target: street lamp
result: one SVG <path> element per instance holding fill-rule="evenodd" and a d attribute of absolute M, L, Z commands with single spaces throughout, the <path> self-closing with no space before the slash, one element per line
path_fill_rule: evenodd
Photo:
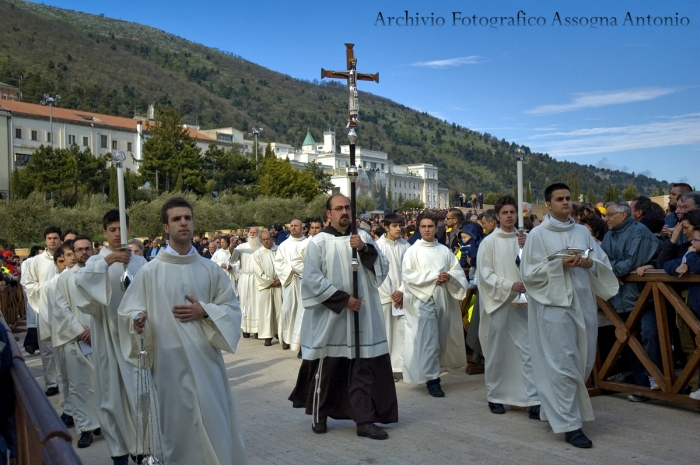
<path fill-rule="evenodd" d="M 54 142 L 54 138 L 52 128 L 52 107 L 59 104 L 58 103 L 61 97 L 59 94 L 52 98 L 49 94 L 44 94 L 43 98 L 40 103 L 43 105 L 49 105 L 50 111 L 50 138 L 51 146 L 53 149 Z"/>
<path fill-rule="evenodd" d="M 259 134 L 263 131 L 263 128 L 253 128 L 251 133 L 248 134 L 255 136 L 255 152 L 256 166 L 258 162 L 258 138 Z"/>

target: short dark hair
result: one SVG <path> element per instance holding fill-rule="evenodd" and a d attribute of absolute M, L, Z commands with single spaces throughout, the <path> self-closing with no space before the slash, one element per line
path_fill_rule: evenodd
<path fill-rule="evenodd" d="M 687 220 L 693 227 L 700 227 L 700 210 L 693 210 L 689 212 L 688 212 L 683 216 L 683 220 Z"/>
<path fill-rule="evenodd" d="M 632 199 L 635 203 L 634 209 L 642 212 L 643 216 L 651 213 L 654 211 L 653 206 L 654 202 L 648 197 L 641 195 L 642 196 L 637 196 Z"/>
<path fill-rule="evenodd" d="M 61 240 L 65 240 L 65 237 L 70 234 L 78 235 L 78 231 L 74 230 L 76 229 L 68 228 L 70 229 L 66 229 L 61 236 Z"/>
<path fill-rule="evenodd" d="M 75 245 L 75 243 L 81 240 L 85 240 L 89 242 L 91 247 L 93 247 L 92 241 L 90 237 L 86 235 L 82 234 L 82 235 L 75 236 L 77 237 L 73 240 L 73 248 Z"/>
<path fill-rule="evenodd" d="M 229 245 L 231 242 L 231 236 L 229 235 L 224 235 L 220 237 L 221 240 L 225 240 Z"/>
<path fill-rule="evenodd" d="M 395 214 L 390 214 L 385 216 L 382 222 L 384 226 L 384 227 L 388 227 L 392 224 L 398 224 L 403 227 L 403 219 L 399 216 Z"/>
<path fill-rule="evenodd" d="M 61 249 L 65 250 L 69 250 L 73 251 L 74 240 L 66 240 L 68 241 L 64 241 L 61 246 Z"/>
<path fill-rule="evenodd" d="M 103 217 L 102 223 L 103 225 L 103 230 L 107 230 L 108 225 L 116 222 L 120 222 L 120 214 L 118 209 L 112 209 L 107 212 Z M 127 229 L 129 226 L 129 218 L 128 214 L 124 214 L 126 215 L 126 223 Z"/>
<path fill-rule="evenodd" d="M 380 237 L 386 234 L 386 232 L 387 232 L 385 228 L 381 226 L 379 226 L 375 229 L 374 234 L 378 237 Z"/>
<path fill-rule="evenodd" d="M 553 192 L 556 190 L 567 190 L 571 193 L 571 190 L 567 184 L 563 183 L 555 183 L 550 185 L 545 189 L 545 193 L 544 193 L 546 202 L 550 202 L 551 201 Z"/>
<path fill-rule="evenodd" d="M 665 217 L 657 212 L 652 211 L 649 213 L 643 215 L 639 222 L 648 228 L 652 233 L 657 234 L 661 233 L 663 228 L 665 224 Z"/>
<path fill-rule="evenodd" d="M 510 205 L 515 207 L 516 214 L 518 211 L 518 204 L 516 199 L 512 195 L 506 194 L 497 200 L 494 206 L 494 210 L 498 215 L 501 209 L 505 206 Z"/>
<path fill-rule="evenodd" d="M 44 247 L 36 245 L 33 245 L 30 250 L 29 257 L 33 257 L 37 255 L 39 250 L 45 250 Z"/>
<path fill-rule="evenodd" d="M 680 187 L 682 191 L 680 195 L 693 191 L 692 187 L 687 183 L 671 183 L 669 191 L 674 188 L 676 187 Z"/>
<path fill-rule="evenodd" d="M 602 241 L 606 233 L 609 229 L 607 223 L 600 217 L 596 215 L 584 215 L 579 220 L 581 225 L 587 225 L 591 228 L 593 235 L 597 240 Z"/>
<path fill-rule="evenodd" d="M 53 257 L 54 263 L 58 263 L 57 262 L 59 258 L 64 256 L 64 253 L 63 248 L 60 248 L 54 253 Z"/>
<path fill-rule="evenodd" d="M 498 222 L 495 209 L 489 209 L 484 211 L 481 215 L 485 221 L 494 221 Z"/>
<path fill-rule="evenodd" d="M 436 215 L 431 212 L 425 212 L 421 215 L 420 219 L 417 224 L 419 227 L 422 220 L 427 219 L 431 220 L 434 224 L 436 226 L 437 226 L 438 220 L 436 216 Z"/>
<path fill-rule="evenodd" d="M 167 224 L 169 219 L 168 214 L 168 210 L 173 208 L 182 207 L 190 209 L 192 215 L 194 215 L 193 208 L 191 204 L 183 197 L 172 197 L 164 203 L 161 209 L 160 218 L 162 224 Z"/>
<path fill-rule="evenodd" d="M 313 219 L 309 220 L 309 226 L 312 223 L 318 223 L 322 225 L 323 225 L 323 220 L 319 217 L 315 218 L 311 218 Z"/>
<path fill-rule="evenodd" d="M 461 209 L 454 207 L 455 208 L 450 208 L 447 213 L 451 213 L 459 223 L 460 223 L 464 222 L 465 216 Z"/>
<path fill-rule="evenodd" d="M 327 199 L 326 204 L 326 210 L 331 210 L 331 205 L 332 199 L 336 198 L 334 197 L 342 196 L 347 198 L 348 197 L 343 194 L 334 194 Z"/>
<path fill-rule="evenodd" d="M 46 228 L 44 232 L 44 237 L 45 239 L 48 235 L 56 233 L 60 237 L 62 237 L 62 232 L 60 228 L 56 226 L 51 226 L 47 228 Z"/>

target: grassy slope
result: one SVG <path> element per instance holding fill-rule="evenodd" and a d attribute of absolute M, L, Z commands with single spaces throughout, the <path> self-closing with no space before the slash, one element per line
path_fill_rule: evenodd
<path fill-rule="evenodd" d="M 183 121 L 207 127 L 235 126 L 240 129 L 263 126 L 266 138 L 299 146 L 309 126 L 318 141 L 324 128 L 338 129 L 338 143 L 345 143 L 346 91 L 338 86 L 321 86 L 269 70 L 236 56 L 186 40 L 148 26 L 16 0 L 0 0 L 0 17 L 5 18 L 5 26 L 0 31 L 0 81 L 13 82 L 12 74 L 24 74 L 23 90 L 26 101 L 36 101 L 44 92 L 61 93 L 64 106 L 128 116 L 144 112 L 149 103 L 172 105 L 184 115 Z M 361 92 L 361 146 L 386 151 L 396 163 L 428 162 L 440 167 L 441 186 L 462 191 L 510 192 L 515 180 L 515 162 L 508 152 L 510 144 L 503 140 L 453 125 L 378 96 Z M 566 181 L 570 172 L 584 194 L 591 188 L 601 198 L 611 182 L 622 189 L 632 181 L 642 194 L 650 194 L 661 182 L 646 177 L 559 161 L 543 154 L 533 154 L 525 164 L 525 177 L 540 194 L 548 182 Z"/>

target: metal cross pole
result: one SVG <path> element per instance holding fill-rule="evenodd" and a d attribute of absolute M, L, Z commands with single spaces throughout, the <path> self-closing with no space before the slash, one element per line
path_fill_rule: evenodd
<path fill-rule="evenodd" d="M 359 174 L 355 162 L 356 144 L 357 135 L 355 131 L 358 122 L 359 104 L 357 85 L 358 80 L 379 82 L 379 73 L 372 74 L 358 73 L 356 69 L 357 60 L 354 56 L 353 44 L 346 43 L 346 71 L 331 71 L 321 68 L 321 78 L 329 78 L 346 79 L 348 88 L 348 104 L 349 116 L 347 125 L 349 129 L 348 136 L 350 143 L 350 165 L 348 169 L 348 176 L 350 183 L 351 229 L 353 235 L 357 234 L 356 215 L 356 182 Z M 359 263 L 357 255 L 357 250 L 353 248 L 352 253 L 353 283 L 353 297 L 358 298 L 358 279 L 357 274 L 359 267 Z M 355 358 L 360 359 L 359 312 L 354 312 L 355 346 Z"/>

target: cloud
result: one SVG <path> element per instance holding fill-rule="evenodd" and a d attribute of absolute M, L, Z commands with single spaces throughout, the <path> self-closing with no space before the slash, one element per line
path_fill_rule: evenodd
<path fill-rule="evenodd" d="M 681 183 L 689 183 L 689 178 L 688 180 L 687 176 L 682 176 L 679 180 L 678 182 Z"/>
<path fill-rule="evenodd" d="M 600 127 L 579 129 L 566 132 L 552 132 L 534 135 L 529 138 L 534 142 L 529 144 L 533 150 L 545 152 L 556 157 L 586 155 L 682 145 L 700 144 L 700 116 L 687 115 L 680 118 L 671 118 L 667 121 L 616 127 Z"/>
<path fill-rule="evenodd" d="M 536 115 L 547 115 L 573 111 L 585 108 L 591 108 L 649 100 L 678 91 L 678 89 L 653 87 L 654 88 L 644 88 L 630 89 L 606 92 L 577 93 L 574 99 L 570 103 L 560 104 L 543 105 L 527 111 L 525 113 Z"/>
<path fill-rule="evenodd" d="M 477 64 L 482 61 L 482 57 L 478 56 L 470 56 L 466 57 L 461 57 L 439 60 L 419 62 L 412 63 L 410 66 L 422 67 L 435 68 L 439 68 L 454 67 L 463 65 L 468 64 Z"/>

